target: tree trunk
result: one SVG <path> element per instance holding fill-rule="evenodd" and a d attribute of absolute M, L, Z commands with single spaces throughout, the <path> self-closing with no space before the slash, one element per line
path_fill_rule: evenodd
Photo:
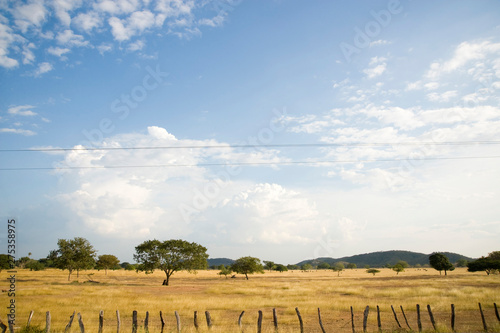
<path fill-rule="evenodd" d="M 164 271 L 166 275 L 166 280 L 164 281 L 164 285 L 169 286 L 169 281 L 170 277 L 173 273 L 173 271 L 164 270 L 166 271 Z"/>
<path fill-rule="evenodd" d="M 248 281 L 248 276 L 246 272 L 245 275 L 245 276 Z"/>
<path fill-rule="evenodd" d="M 105 275 L 107 275 L 107 269 L 105 267 Z"/>
<path fill-rule="evenodd" d="M 446 277 L 447 275 L 447 270 L 444 270 L 445 274 Z"/>

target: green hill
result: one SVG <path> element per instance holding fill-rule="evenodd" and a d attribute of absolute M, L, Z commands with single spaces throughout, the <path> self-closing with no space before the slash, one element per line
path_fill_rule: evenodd
<path fill-rule="evenodd" d="M 394 250 L 392 251 L 384 251 L 362 254 L 352 256 L 337 258 L 325 257 L 301 261 L 296 265 L 301 265 L 307 263 L 311 264 L 314 266 L 321 262 L 325 262 L 330 264 L 341 261 L 355 264 L 359 267 L 363 267 L 368 264 L 371 267 L 382 267 L 388 264 L 393 265 L 401 260 L 405 261 L 412 266 L 419 264 L 424 265 L 430 264 L 428 258 L 430 254 L 419 253 L 408 251 L 398 251 Z M 460 259 L 465 259 L 468 261 L 472 261 L 475 259 L 458 254 L 447 252 L 440 252 L 447 256 L 452 263 L 456 263 Z"/>
<path fill-rule="evenodd" d="M 226 267 L 232 265 L 234 262 L 234 260 L 227 258 L 210 258 L 207 260 L 209 268 L 210 267 L 216 267 L 221 265 L 225 265 Z"/>

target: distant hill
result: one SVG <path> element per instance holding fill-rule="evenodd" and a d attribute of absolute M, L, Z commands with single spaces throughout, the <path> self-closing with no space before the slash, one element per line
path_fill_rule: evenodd
<path fill-rule="evenodd" d="M 312 264 L 314 266 L 321 262 L 325 262 L 329 264 L 341 261 L 355 264 L 359 267 L 363 267 L 368 264 L 371 267 L 382 267 L 389 263 L 389 264 L 393 265 L 401 260 L 406 261 L 409 265 L 413 266 L 417 264 L 424 265 L 429 264 L 429 254 L 420 253 L 408 251 L 382 251 L 380 252 L 376 252 L 338 258 L 325 257 L 301 261 L 296 265 L 302 265 L 306 263 Z M 440 252 L 447 256 L 452 263 L 456 263 L 460 259 L 465 259 L 468 261 L 472 261 L 475 259 L 458 254 L 447 252 Z"/>
<path fill-rule="evenodd" d="M 227 258 L 211 258 L 207 260 L 208 264 L 209 267 L 216 266 L 225 265 L 226 267 L 233 264 L 234 262 L 234 260 Z"/>

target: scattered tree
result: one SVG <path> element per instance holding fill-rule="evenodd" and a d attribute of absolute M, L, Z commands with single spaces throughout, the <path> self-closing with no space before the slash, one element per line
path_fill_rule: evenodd
<path fill-rule="evenodd" d="M 98 256 L 97 264 L 96 262 L 98 268 L 103 268 L 105 271 L 105 275 L 107 275 L 107 270 L 115 267 L 119 264 L 119 260 L 116 256 L 107 254 L 103 255 Z"/>
<path fill-rule="evenodd" d="M 305 265 L 304 263 L 301 267 L 301 270 L 304 271 L 308 271 L 313 269 L 313 266 L 311 264 L 307 263 Z"/>
<path fill-rule="evenodd" d="M 26 268 L 26 264 L 31 260 L 29 257 L 25 256 L 26 257 L 21 257 L 17 262 L 17 266 L 21 268 Z"/>
<path fill-rule="evenodd" d="M 10 255 L 4 254 L 0 254 L 0 272 L 3 270 L 12 268 L 11 267 L 11 262 L 12 258 Z"/>
<path fill-rule="evenodd" d="M 163 284 L 169 286 L 169 280 L 173 273 L 180 270 L 186 270 L 189 272 L 196 272 L 197 269 L 206 269 L 208 265 L 207 261 L 208 257 L 206 248 L 196 243 L 192 243 L 182 240 L 169 240 L 161 242 L 155 239 L 146 241 L 136 247 L 136 253 L 133 258 L 140 264 L 135 268 L 139 271 L 144 271 L 151 274 L 155 269 L 160 269 L 164 271 L 166 275 L 166 279 Z"/>
<path fill-rule="evenodd" d="M 450 271 L 454 270 L 454 267 L 446 256 L 440 253 L 434 253 L 429 256 L 429 263 L 431 267 L 439 271 L 441 276 L 441 271 L 445 270 L 444 271 L 446 276 L 448 270 Z"/>
<path fill-rule="evenodd" d="M 272 261 L 264 261 L 264 267 L 270 271 L 271 271 L 275 268 L 276 264 Z"/>
<path fill-rule="evenodd" d="M 45 269 L 45 265 L 39 261 L 31 259 L 25 264 L 25 268 L 30 269 L 30 271 L 38 271 L 43 270 Z"/>
<path fill-rule="evenodd" d="M 338 262 L 334 264 L 331 269 L 335 272 L 339 273 L 338 274 L 339 277 L 340 275 L 340 274 L 345 268 L 344 264 L 340 262 Z"/>
<path fill-rule="evenodd" d="M 392 271 L 393 269 L 397 274 L 397 276 L 400 272 L 404 272 L 406 267 L 405 266 L 403 263 L 399 262 L 397 264 L 392 267 Z"/>
<path fill-rule="evenodd" d="M 281 264 L 277 264 L 274 269 L 275 270 L 282 273 L 283 272 L 289 271 L 288 270 L 287 266 Z"/>
<path fill-rule="evenodd" d="M 496 251 L 489 254 L 488 257 L 482 257 L 478 259 L 467 264 L 468 272 L 485 271 L 488 275 L 496 273 L 500 271 L 500 251 Z"/>
<path fill-rule="evenodd" d="M 248 257 L 243 257 L 238 259 L 231 265 L 231 269 L 235 272 L 240 274 L 244 274 L 247 280 L 248 280 L 248 274 L 259 273 L 264 273 L 264 269 L 261 263 L 260 259 L 254 257 L 246 256 Z"/>
<path fill-rule="evenodd" d="M 301 268 L 297 265 L 295 264 L 288 264 L 287 266 L 288 270 L 297 270 Z"/>
<path fill-rule="evenodd" d="M 366 269 L 369 269 L 370 267 L 370 265 L 364 265 L 365 270 Z"/>
<path fill-rule="evenodd" d="M 354 263 L 349 263 L 347 266 L 348 269 L 356 269 L 357 267 L 358 266 Z"/>
<path fill-rule="evenodd" d="M 73 270 L 76 270 L 78 279 L 80 270 L 90 269 L 94 267 L 95 263 L 96 250 L 92 246 L 89 241 L 84 238 L 76 237 L 71 240 L 59 239 L 58 242 L 59 249 L 57 250 L 58 256 L 55 262 L 57 268 L 69 270 L 68 279 L 69 282 Z"/>
<path fill-rule="evenodd" d="M 325 262 L 322 262 L 318 264 L 317 268 L 320 269 L 329 269 L 331 268 L 330 264 L 329 264 Z"/>
<path fill-rule="evenodd" d="M 366 272 L 369 273 L 373 274 L 375 277 L 375 273 L 376 274 L 380 272 L 380 270 L 372 268 L 371 269 L 367 269 Z"/>
<path fill-rule="evenodd" d="M 232 269 L 230 267 L 226 267 L 222 264 L 221 266 L 220 264 L 220 272 L 217 274 L 221 276 L 224 275 L 226 278 L 227 280 L 227 276 L 231 274 L 232 273 Z"/>

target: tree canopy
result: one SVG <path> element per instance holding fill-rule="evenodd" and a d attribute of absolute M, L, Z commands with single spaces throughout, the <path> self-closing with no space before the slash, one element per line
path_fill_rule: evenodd
<path fill-rule="evenodd" d="M 489 275 L 498 271 L 500 271 L 500 251 L 496 251 L 489 253 L 488 257 L 483 257 L 471 262 L 467 263 L 468 270 L 469 272 L 484 271 Z"/>
<path fill-rule="evenodd" d="M 119 260 L 116 256 L 108 254 L 104 254 L 99 256 L 96 264 L 98 268 L 103 268 L 105 271 L 105 275 L 107 275 L 107 270 L 115 267 L 119 265 Z"/>
<path fill-rule="evenodd" d="M 264 269 L 261 263 L 260 259 L 254 257 L 248 256 L 237 259 L 231 266 L 231 269 L 235 272 L 240 274 L 244 274 L 247 280 L 248 280 L 248 274 L 259 273 L 264 273 Z"/>
<path fill-rule="evenodd" d="M 146 241 L 136 247 L 136 253 L 133 258 L 140 264 L 136 267 L 138 271 L 144 271 L 149 274 L 156 269 L 160 269 L 164 271 L 166 275 L 166 279 L 164 284 L 168 286 L 170 277 L 175 271 L 184 270 L 192 272 L 198 269 L 206 269 L 208 265 L 207 262 L 208 256 L 206 248 L 196 243 L 183 240 L 168 240 L 162 242 L 156 239 Z"/>
<path fill-rule="evenodd" d="M 335 263 L 332 267 L 331 265 L 331 268 L 333 271 L 338 273 L 338 276 L 340 276 L 340 274 L 345 268 L 344 264 L 340 262 Z"/>
<path fill-rule="evenodd" d="M 69 282 L 72 273 L 75 269 L 77 272 L 77 278 L 79 275 L 79 271 L 85 269 L 90 269 L 94 267 L 95 263 L 96 250 L 92 246 L 89 241 L 81 237 L 75 237 L 73 240 L 59 239 L 58 242 L 57 258 L 54 260 L 57 268 L 69 270 L 68 279 Z"/>
<path fill-rule="evenodd" d="M 453 265 L 446 256 L 440 253 L 434 253 L 429 256 L 429 262 L 430 266 L 439 271 L 441 276 L 441 271 L 443 271 L 444 269 L 445 275 L 447 275 L 447 271 L 451 271 L 455 269 Z"/>

